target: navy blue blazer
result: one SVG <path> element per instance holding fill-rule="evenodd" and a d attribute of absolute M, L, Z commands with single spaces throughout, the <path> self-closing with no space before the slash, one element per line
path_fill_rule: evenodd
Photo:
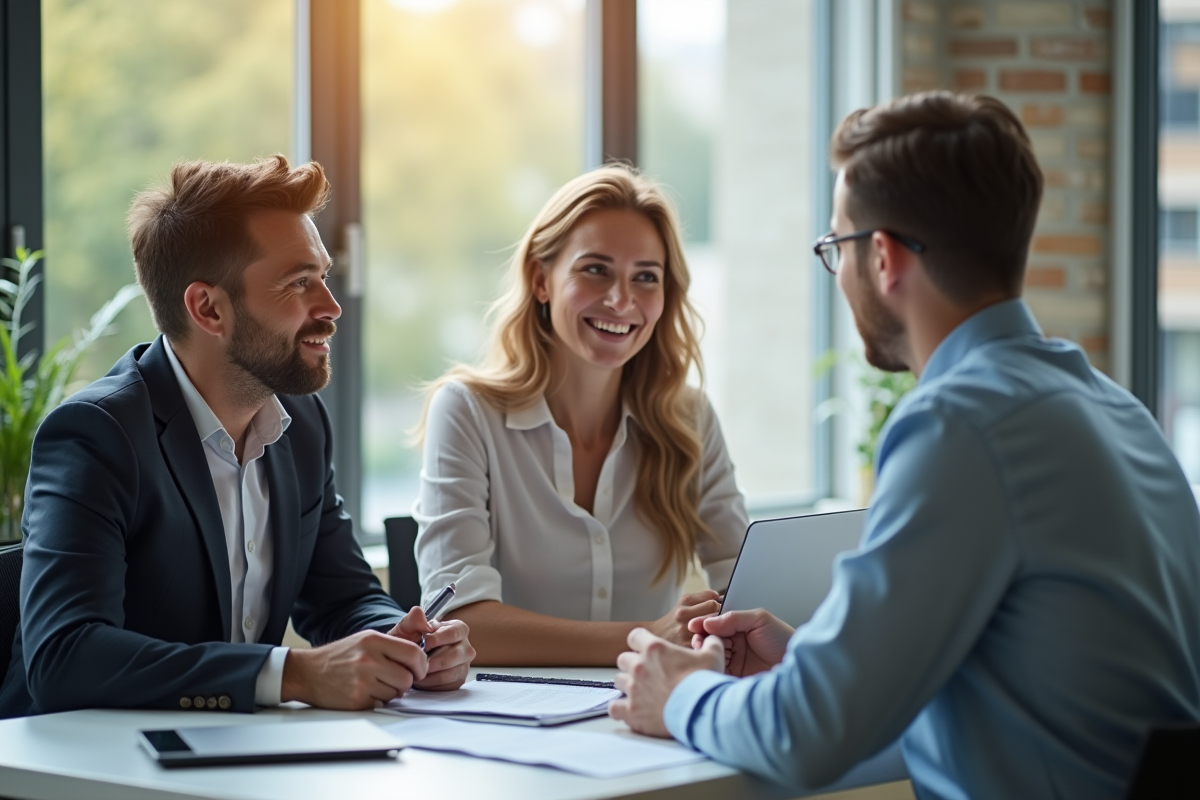
<path fill-rule="evenodd" d="M 211 475 L 197 430 L 170 365 L 161 336 L 152 343 L 138 345 L 119 360 L 107 376 L 72 396 L 47 417 L 35 436 L 23 524 L 25 543 L 21 588 L 21 622 L 0 696 L 0 718 L 95 707 L 165 709 L 201 706 L 245 712 L 254 711 L 256 678 L 272 646 L 280 644 L 289 616 L 300 634 L 317 646 L 368 628 L 385 630 L 404 616 L 367 565 L 335 488 L 330 421 L 318 396 L 279 397 L 292 421 L 283 436 L 265 450 L 264 461 L 270 496 L 269 522 L 275 543 L 269 618 L 257 644 L 230 644 L 231 590 L 224 529 Z"/>

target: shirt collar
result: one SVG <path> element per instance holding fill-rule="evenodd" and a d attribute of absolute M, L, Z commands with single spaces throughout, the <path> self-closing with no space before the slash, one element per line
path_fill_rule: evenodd
<path fill-rule="evenodd" d="M 548 423 L 555 423 L 544 395 L 540 395 L 535 402 L 523 408 L 506 413 L 506 428 L 513 430 L 531 430 Z M 628 404 L 622 399 L 622 410 L 620 424 L 620 428 L 624 429 L 627 419 L 633 416 Z"/>
<path fill-rule="evenodd" d="M 977 312 L 959 325 L 938 345 L 928 361 L 920 379 L 922 384 L 933 380 L 946 372 L 963 359 L 973 349 L 993 339 L 1025 336 L 1041 338 L 1043 334 L 1027 305 L 1019 297 L 989 306 Z"/>
<path fill-rule="evenodd" d="M 164 337 L 165 350 L 184 399 L 195 424 L 201 441 L 205 441 L 217 432 L 224 433 L 224 427 L 189 378 L 177 357 L 169 341 Z M 265 445 L 273 443 L 279 439 L 290 424 L 291 419 L 276 395 L 272 395 L 271 400 L 261 408 L 250 422 Z"/>

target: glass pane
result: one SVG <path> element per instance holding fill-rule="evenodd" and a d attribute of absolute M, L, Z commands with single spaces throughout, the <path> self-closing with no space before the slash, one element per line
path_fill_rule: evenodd
<path fill-rule="evenodd" d="M 1174 253 L 1193 253 L 1197 251 L 1198 245 L 1198 218 L 1197 209 L 1162 209 L 1160 213 L 1160 246 L 1163 251 Z"/>
<path fill-rule="evenodd" d="M 1159 182 L 1160 204 L 1159 318 L 1162 331 L 1162 366 L 1161 419 L 1165 432 L 1192 483 L 1200 483 L 1200 221 L 1197 210 L 1200 206 L 1200 0 L 1177 0 L 1163 7 L 1160 46 L 1161 117 Z"/>
<path fill-rule="evenodd" d="M 92 314 L 124 284 L 135 281 L 125 229 L 125 215 L 135 191 L 164 181 L 174 161 L 192 158 L 241 161 L 289 150 L 294 43 L 294 0 L 174 0 L 168 3 L 131 3 L 126 0 L 42 0 L 46 208 L 46 336 L 52 342 L 87 324 Z M 100 376 L 132 345 L 156 335 L 145 303 L 138 300 L 118 317 L 118 332 L 96 346 L 78 374 L 84 382 Z"/>
<path fill-rule="evenodd" d="M 812 47 L 804 46 L 814 27 L 814 4 L 782 0 L 759 0 L 753 3 L 712 0 L 639 0 L 640 159 L 648 174 L 672 187 L 685 224 L 687 253 L 694 280 L 693 297 L 706 323 L 703 345 L 707 390 L 715 406 L 752 512 L 800 503 L 816 488 L 813 400 L 813 277 L 820 267 L 809 249 L 816 237 L 813 180 L 816 159 L 813 127 L 816 78 Z"/>
<path fill-rule="evenodd" d="M 553 191 L 583 168 L 584 54 L 582 0 L 363 0 L 363 191 L 367 265 L 364 321 L 365 363 L 363 528 L 381 531 L 383 518 L 408 513 L 416 496 L 420 453 L 406 444 L 407 432 L 418 420 L 423 397 L 417 385 L 441 374 L 452 361 L 475 359 L 483 342 L 483 311 L 498 292 L 509 249 Z"/>

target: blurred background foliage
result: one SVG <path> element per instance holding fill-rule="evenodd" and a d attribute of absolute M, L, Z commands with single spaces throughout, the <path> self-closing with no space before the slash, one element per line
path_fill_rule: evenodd
<path fill-rule="evenodd" d="M 55 341 L 84 326 L 99 304 L 135 278 L 123 222 L 132 196 L 138 190 L 164 181 L 173 162 L 185 158 L 248 160 L 256 156 L 289 150 L 292 80 L 293 3 L 289 0 L 190 0 L 155 3 L 120 0 L 43 0 L 43 53 L 46 220 L 46 341 Z M 97 343 L 78 370 L 81 381 L 102 375 L 127 348 L 156 334 L 144 301 L 137 300 L 121 315 L 119 334 Z"/>

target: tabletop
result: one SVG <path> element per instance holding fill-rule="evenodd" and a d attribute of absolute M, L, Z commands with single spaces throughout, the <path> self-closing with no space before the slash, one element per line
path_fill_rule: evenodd
<path fill-rule="evenodd" d="M 291 721 L 364 718 L 384 726 L 401 718 L 372 712 L 335 712 L 289 704 L 253 714 L 198 714 L 193 711 L 147 711 L 87 710 L 0 721 L 0 796 L 25 800 L 48 800 L 66 797 L 88 797 L 97 800 L 156 800 L 190 798 L 213 800 L 300 800 L 352 796 L 359 800 L 404 797 L 437 798 L 441 800 L 530 800 L 587 800 L 603 798 L 652 798 L 656 800 L 738 798 L 769 800 L 795 796 L 794 792 L 710 761 L 611 779 L 595 779 L 556 770 L 406 748 L 393 760 L 174 769 L 159 768 L 135 742 L 136 730 L 208 725 L 276 725 Z M 864 765 L 838 785 L 859 785 L 903 778 L 894 760 Z M 611 681 L 614 669 L 488 669 L 493 671 Z M 573 724 L 569 728 L 633 736 L 623 724 L 605 717 Z"/>

